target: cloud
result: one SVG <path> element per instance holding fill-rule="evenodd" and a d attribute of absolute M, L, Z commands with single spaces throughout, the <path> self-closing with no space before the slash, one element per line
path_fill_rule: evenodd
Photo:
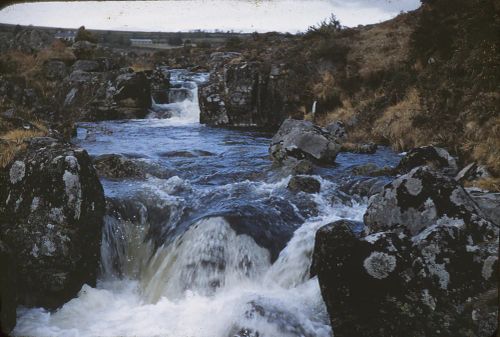
<path fill-rule="evenodd" d="M 216 29 L 250 32 L 257 31 L 261 32 L 270 31 L 292 32 L 305 31 L 309 26 L 317 23 L 335 13 L 343 25 L 352 26 L 379 22 L 391 18 L 402 10 L 414 9 L 419 5 L 418 0 L 356 0 L 350 1 L 328 0 L 277 0 L 273 1 L 255 0 L 251 1 L 237 0 L 170 0 L 168 1 L 98 1 L 18 4 L 8 7 L 0 11 L 0 22 L 4 23 L 73 28 L 83 25 L 89 28 L 98 29 L 154 31 L 185 31 L 200 29 L 212 31 Z"/>

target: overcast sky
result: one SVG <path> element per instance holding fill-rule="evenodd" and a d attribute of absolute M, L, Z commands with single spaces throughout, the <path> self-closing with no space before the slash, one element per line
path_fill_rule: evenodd
<path fill-rule="evenodd" d="M 419 6 L 420 0 L 257 0 L 166 0 L 164 1 L 112 1 L 58 2 L 19 4 L 7 7 L 0 11 L 0 22 L 5 23 L 56 27 L 75 28 L 82 25 L 94 29 L 156 31 L 186 31 L 200 29 L 212 31 L 216 29 L 249 32 L 281 31 L 294 33 L 306 30 L 309 26 L 317 23 L 335 13 L 343 25 L 354 26 L 379 22 L 392 18 L 401 11 L 413 10 Z"/>

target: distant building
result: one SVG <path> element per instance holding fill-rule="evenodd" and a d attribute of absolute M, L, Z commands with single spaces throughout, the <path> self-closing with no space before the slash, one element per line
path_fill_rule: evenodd
<path fill-rule="evenodd" d="M 75 41 L 76 33 L 73 31 L 58 31 L 53 38 L 70 42 L 74 42 Z"/>
<path fill-rule="evenodd" d="M 144 46 L 149 46 L 153 45 L 153 41 L 150 39 L 130 39 L 131 46 L 143 47 Z"/>

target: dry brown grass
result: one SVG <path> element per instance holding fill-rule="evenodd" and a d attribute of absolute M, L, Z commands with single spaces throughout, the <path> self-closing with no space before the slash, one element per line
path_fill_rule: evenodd
<path fill-rule="evenodd" d="M 470 153 L 471 159 L 480 163 L 485 164 L 496 176 L 500 175 L 500 116 L 497 116 L 484 123 L 481 125 L 475 122 L 470 122 L 466 124 L 465 141 L 462 146 L 462 150 L 467 153 Z"/>
<path fill-rule="evenodd" d="M 468 181 L 463 184 L 467 187 L 477 187 L 482 189 L 485 190 L 493 192 L 500 192 L 500 178 L 482 178 L 484 179 L 480 179 L 469 182 Z"/>
<path fill-rule="evenodd" d="M 416 130 L 412 123 L 412 118 L 419 114 L 421 109 L 419 93 L 415 88 L 411 88 L 403 100 L 385 110 L 382 116 L 376 120 L 373 126 L 373 136 L 387 140 L 395 151 L 401 151 L 420 146 L 430 144 L 432 137 L 424 130 Z"/>
<path fill-rule="evenodd" d="M 38 137 L 47 135 L 48 131 L 47 127 L 41 122 L 37 121 L 33 123 L 38 128 L 29 130 L 21 129 L 17 129 L 11 130 L 0 136 L 0 167 L 5 167 L 8 163 L 12 161 L 16 154 L 26 148 L 26 141 L 34 137 Z"/>

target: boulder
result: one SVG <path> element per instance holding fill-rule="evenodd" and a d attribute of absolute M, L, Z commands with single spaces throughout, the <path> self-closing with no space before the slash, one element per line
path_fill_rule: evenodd
<path fill-rule="evenodd" d="M 292 168 L 292 173 L 295 174 L 301 175 L 308 174 L 312 173 L 314 169 L 313 164 L 308 160 L 299 160 Z"/>
<path fill-rule="evenodd" d="M 397 178 L 385 186 L 383 192 L 373 197 L 364 216 L 364 220 L 367 227 L 367 234 L 380 231 L 401 229 L 413 235 L 436 223 L 437 219 L 445 218 L 458 219 L 476 217 L 486 217 L 471 197 L 459 184 L 427 167 L 417 167 L 407 174 Z"/>
<path fill-rule="evenodd" d="M 349 178 L 343 181 L 339 185 L 339 190 L 351 196 L 355 196 L 363 198 L 369 198 L 383 191 L 384 187 L 390 180 L 389 178 L 381 176 L 375 177 L 361 177 Z"/>
<path fill-rule="evenodd" d="M 74 54 L 77 58 L 78 59 L 92 59 L 94 56 L 97 46 L 96 44 L 86 41 L 81 40 L 77 42 L 72 45 L 72 49 Z"/>
<path fill-rule="evenodd" d="M 287 188 L 293 192 L 298 192 L 300 191 L 308 193 L 319 193 L 321 186 L 320 182 L 314 178 L 308 176 L 298 175 L 292 177 L 289 182 Z"/>
<path fill-rule="evenodd" d="M 0 170 L 0 240 L 8 246 L 17 260 L 17 276 L 16 287 L 20 305 L 56 308 L 75 296 L 84 284 L 95 285 L 99 260 L 101 229 L 104 212 L 104 197 L 103 190 L 90 159 L 86 151 L 49 137 L 31 138 L 25 151 L 18 153 L 8 165 Z"/>
<path fill-rule="evenodd" d="M 278 163 L 283 162 L 289 159 L 299 160 L 306 159 L 317 162 L 329 164 L 333 163 L 340 149 L 340 146 L 335 138 L 328 132 L 320 127 L 315 125 L 308 121 L 300 120 L 287 119 L 282 124 L 280 128 L 271 140 L 270 153 L 273 159 Z"/>
<path fill-rule="evenodd" d="M 145 175 L 134 161 L 125 157 L 125 156 L 117 154 L 104 154 L 100 155 L 93 159 L 93 162 L 99 176 L 109 178 L 115 179 L 128 178 L 145 178 Z"/>
<path fill-rule="evenodd" d="M 475 188 L 467 188 L 466 190 L 479 207 L 490 221 L 500 225 L 500 193 L 491 192 L 487 192 L 483 190 Z"/>
<path fill-rule="evenodd" d="M 43 71 L 45 75 L 46 78 L 50 80 L 61 80 L 65 77 L 66 77 L 68 72 L 67 69 L 66 65 L 63 61 L 55 59 L 50 59 L 43 64 Z"/>
<path fill-rule="evenodd" d="M 423 147 L 415 148 L 406 153 L 396 168 L 396 171 L 401 174 L 407 173 L 416 167 L 427 165 L 447 175 L 453 176 L 457 174 L 458 168 L 456 161 L 445 149 L 432 146 L 425 146 Z"/>
<path fill-rule="evenodd" d="M 328 124 L 325 128 L 325 130 L 331 134 L 332 136 L 340 141 L 345 141 L 347 137 L 347 134 L 344 123 L 341 121 L 335 121 L 335 122 Z"/>
<path fill-rule="evenodd" d="M 468 194 L 454 180 L 433 171 L 428 167 L 420 167 L 396 179 L 385 187 L 383 192 L 371 198 L 365 217 L 365 230 L 359 235 L 342 221 L 325 226 L 317 232 L 314 253 L 314 271 L 318 276 L 323 297 L 327 306 L 335 336 L 412 336 L 416 337 L 433 336 L 492 336 L 498 324 L 498 246 L 499 228 L 487 219 Z"/>
<path fill-rule="evenodd" d="M 73 71 L 94 72 L 98 72 L 103 70 L 100 63 L 98 61 L 92 60 L 85 60 L 79 59 L 81 60 L 78 60 L 73 64 L 72 69 Z"/>
<path fill-rule="evenodd" d="M 17 278 L 15 257 L 11 250 L 7 245 L 0 241 L 0 334 L 5 333 L 7 336 L 14 327 L 16 323 L 17 295 L 16 284 L 16 278 Z"/>

